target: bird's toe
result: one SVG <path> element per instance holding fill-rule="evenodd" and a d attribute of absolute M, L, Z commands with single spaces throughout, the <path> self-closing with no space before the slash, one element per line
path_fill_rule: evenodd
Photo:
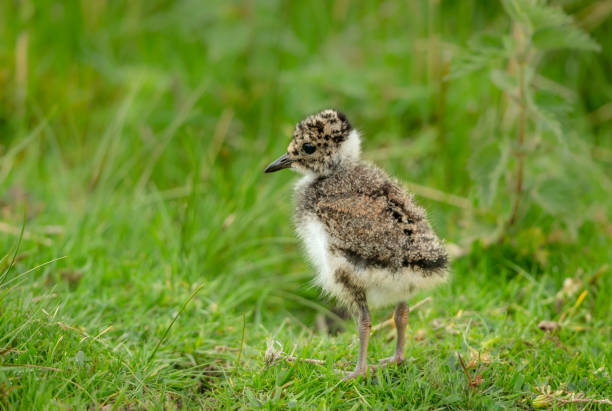
<path fill-rule="evenodd" d="M 343 381 L 348 381 L 362 377 L 366 378 L 367 376 L 367 368 L 363 368 L 365 369 L 355 369 L 354 371 L 350 372 L 344 372 Z"/>
<path fill-rule="evenodd" d="M 385 367 L 394 364 L 400 364 L 404 362 L 405 360 L 405 356 L 402 352 L 402 354 L 396 354 L 390 357 L 384 358 L 379 360 L 379 363 L 381 367 Z"/>

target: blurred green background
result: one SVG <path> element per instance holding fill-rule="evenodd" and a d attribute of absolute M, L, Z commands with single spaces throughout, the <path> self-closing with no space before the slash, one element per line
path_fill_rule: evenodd
<path fill-rule="evenodd" d="M 454 1 L 447 0 L 393 1 L 105 1 L 4 0 L 0 4 L 0 254 L 0 403 L 3 408 L 88 407 L 150 408 L 223 407 L 404 408 L 408 406 L 470 408 L 550 405 L 579 394 L 586 398 L 610 398 L 611 282 L 607 265 L 611 257 L 612 85 L 612 7 L 609 1 L 560 0 Z M 456 254 L 451 283 L 431 292 L 433 302 L 411 317 L 409 339 L 410 366 L 382 373 L 365 387 L 341 384 L 330 366 L 262 364 L 267 339 L 279 340 L 287 350 L 333 362 L 349 361 L 355 353 L 353 324 L 310 284 L 313 272 L 302 255 L 291 225 L 293 173 L 262 174 L 263 167 L 285 150 L 296 121 L 327 107 L 340 108 L 363 134 L 364 156 L 402 180 L 428 210 L 434 226 Z M 454 352 L 490 358 L 471 367 L 485 381 L 470 389 Z M 373 339 L 370 357 L 381 357 L 392 348 L 382 339 Z M 551 335 L 536 329 L 540 320 L 556 320 L 562 327 Z"/>

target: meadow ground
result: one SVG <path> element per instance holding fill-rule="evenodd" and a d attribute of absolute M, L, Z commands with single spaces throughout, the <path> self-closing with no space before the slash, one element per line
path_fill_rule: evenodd
<path fill-rule="evenodd" d="M 550 26 L 569 23 L 554 13 L 522 13 L 529 0 L 494 2 L 463 1 L 371 2 L 357 6 L 344 0 L 300 2 L 95 1 L 61 2 L 44 0 L 0 2 L 0 407 L 4 409 L 142 409 L 207 408 L 385 409 L 606 408 L 612 399 L 611 198 L 612 132 L 612 9 L 606 1 L 556 1 L 599 46 L 567 29 L 581 51 L 551 48 Z M 429 298 L 408 317 L 407 364 L 378 371 L 368 380 L 343 382 L 334 369 L 351 369 L 357 350 L 356 326 L 310 283 L 314 273 L 302 254 L 291 225 L 291 172 L 263 175 L 263 167 L 284 151 L 295 121 L 328 106 L 341 108 L 364 134 L 365 156 L 407 183 L 428 210 L 434 227 L 456 250 L 450 283 L 412 297 L 410 305 Z M 393 329 L 387 325 L 372 333 L 369 360 L 391 355 Z M 474 52 L 473 40 L 480 32 L 502 36 L 500 43 L 487 37 Z M 522 195 L 515 211 L 517 172 L 524 164 Z M 286 355 L 323 360 L 325 365 L 285 361 Z M 373 312 L 375 326 L 390 318 L 390 309 Z M 276 350 L 276 362 L 266 362 L 266 349 Z"/>

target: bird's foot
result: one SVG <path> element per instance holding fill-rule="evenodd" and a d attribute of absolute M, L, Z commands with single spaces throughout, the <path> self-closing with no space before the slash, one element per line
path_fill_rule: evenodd
<path fill-rule="evenodd" d="M 400 364 L 405 361 L 405 356 L 402 352 L 401 354 L 396 354 L 391 357 L 384 358 L 380 360 L 379 361 L 380 367 L 382 367 L 383 368 L 393 364 Z"/>
<path fill-rule="evenodd" d="M 359 377 L 363 377 L 366 378 L 368 370 L 367 365 L 366 367 L 358 368 L 351 372 L 344 372 L 344 375 L 343 380 L 345 381 L 349 381 L 355 379 Z"/>

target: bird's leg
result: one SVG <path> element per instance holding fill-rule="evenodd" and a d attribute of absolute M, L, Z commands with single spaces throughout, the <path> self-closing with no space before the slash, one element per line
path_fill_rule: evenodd
<path fill-rule="evenodd" d="M 394 356 L 397 363 L 401 363 L 405 357 L 404 353 L 405 341 L 405 332 L 408 319 L 409 308 L 407 303 L 403 302 L 399 302 L 395 310 L 394 317 L 394 321 L 396 326 L 397 334 L 397 339 L 395 352 Z"/>
<path fill-rule="evenodd" d="M 394 313 L 394 323 L 396 328 L 397 334 L 396 346 L 394 355 L 392 357 L 386 358 L 380 361 L 385 365 L 396 363 L 398 364 L 404 361 L 405 357 L 404 351 L 405 341 L 405 331 L 407 323 L 409 310 L 408 304 L 404 302 L 400 302 L 396 307 Z"/>
<path fill-rule="evenodd" d="M 364 303 L 359 305 L 359 317 L 357 322 L 358 326 L 358 332 L 360 344 L 358 360 L 354 371 L 344 377 L 345 380 L 349 380 L 361 376 L 366 376 L 368 366 L 367 365 L 367 353 L 369 338 L 371 330 L 371 316 L 367 304 Z"/>

